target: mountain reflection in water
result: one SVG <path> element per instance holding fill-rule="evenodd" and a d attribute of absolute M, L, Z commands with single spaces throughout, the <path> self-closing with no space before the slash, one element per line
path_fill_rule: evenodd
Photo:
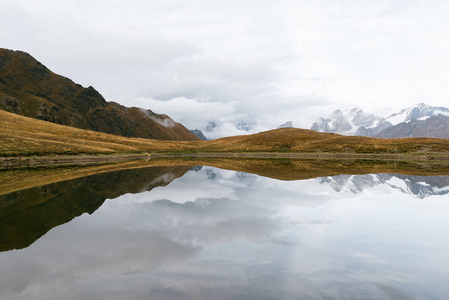
<path fill-rule="evenodd" d="M 0 299 L 446 299 L 449 295 L 447 282 L 449 221 L 448 176 L 433 177 L 380 174 L 322 177 L 308 180 L 284 181 L 250 174 L 207 167 L 158 167 L 101 174 L 0 196 L 1 240 L 4 252 L 0 253 Z"/>
<path fill-rule="evenodd" d="M 91 214 L 101 206 L 106 199 L 114 198 L 127 193 L 137 193 L 148 191 L 157 186 L 166 185 L 174 179 L 183 175 L 188 171 L 189 167 L 183 166 L 179 167 L 159 167 L 140 169 L 125 170 L 99 174 L 67 181 L 59 182 L 15 192 L 0 196 L 0 251 L 23 248 L 28 246 L 52 228 L 65 223 L 84 213 Z"/>
<path fill-rule="evenodd" d="M 384 185 L 408 194 L 421 198 L 437 195 L 447 195 L 449 192 L 449 176 L 417 176 L 409 175 L 387 174 L 370 174 L 366 175 L 342 175 L 327 177 L 321 177 L 317 179 L 320 183 L 329 185 L 337 192 L 348 191 L 354 193 L 359 193 L 367 189 L 370 189 L 380 185 Z"/>

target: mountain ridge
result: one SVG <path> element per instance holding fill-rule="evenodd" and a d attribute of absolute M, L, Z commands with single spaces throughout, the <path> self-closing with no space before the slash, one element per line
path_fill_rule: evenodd
<path fill-rule="evenodd" d="M 374 137 L 383 138 L 401 138 L 424 137 L 431 137 L 436 138 L 449 139 L 449 117 L 441 114 L 439 114 L 423 119 L 414 119 L 409 121 L 403 122 L 393 126 L 387 128 L 376 135 Z"/>
<path fill-rule="evenodd" d="M 344 135 L 358 135 L 370 137 L 392 138 L 415 137 L 449 138 L 445 133 L 449 128 L 448 123 L 444 120 L 449 117 L 449 109 L 444 107 L 436 107 L 420 103 L 404 109 L 403 109 L 384 118 L 371 114 L 365 112 L 359 108 L 344 110 L 337 109 L 327 118 L 322 117 L 312 125 L 311 129 L 320 132 L 338 133 Z M 434 117 L 438 117 L 431 120 L 433 122 L 421 122 Z"/>

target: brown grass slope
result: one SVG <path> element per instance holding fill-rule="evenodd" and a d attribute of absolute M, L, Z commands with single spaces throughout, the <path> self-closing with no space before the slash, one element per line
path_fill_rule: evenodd
<path fill-rule="evenodd" d="M 69 126 L 130 137 L 137 137 L 167 140 L 200 140 L 181 124 L 175 122 L 166 115 L 157 114 L 151 111 L 134 107 L 129 108 L 113 102 L 108 102 L 92 87 L 85 88 L 69 79 L 52 72 L 29 54 L 19 51 L 14 51 L 0 48 L 0 109 L 26 116 Z"/>
<path fill-rule="evenodd" d="M 84 154 L 103 154 L 126 153 L 158 152 L 175 151 L 194 142 L 176 141 L 160 141 L 151 139 L 129 138 L 119 136 L 80 129 L 25 117 L 0 110 L 0 156 L 19 156 L 40 155 L 59 154 L 63 155 Z"/>
<path fill-rule="evenodd" d="M 63 155 L 78 154 L 98 154 L 133 153 L 169 153 L 189 155 L 198 155 L 202 153 L 245 153 L 249 155 L 256 156 L 262 153 L 270 153 L 274 155 L 288 155 L 292 153 L 309 153 L 330 155 L 343 154 L 350 156 L 373 155 L 379 155 L 401 157 L 433 157 L 438 158 L 449 157 L 449 140 L 431 138 L 381 139 L 364 137 L 342 136 L 335 134 L 323 133 L 302 129 L 286 128 L 267 131 L 252 135 L 229 137 L 211 141 L 161 141 L 150 139 L 130 138 L 79 129 L 25 117 L 0 110 L 0 156 L 22 156 L 59 154 Z"/>
<path fill-rule="evenodd" d="M 310 130 L 291 128 L 283 128 L 259 133 L 252 135 L 229 137 L 211 141 L 204 142 L 208 151 L 213 152 L 275 152 L 316 153 L 337 153 L 360 154 L 409 154 L 424 155 L 429 153 L 443 155 L 449 155 L 449 140 L 432 138 L 379 139 L 360 136 L 345 136 L 329 133 L 322 133 Z"/>

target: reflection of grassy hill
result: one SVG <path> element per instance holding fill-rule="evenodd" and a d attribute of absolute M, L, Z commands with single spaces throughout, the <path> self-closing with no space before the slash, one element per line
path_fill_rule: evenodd
<path fill-rule="evenodd" d="M 63 224 L 84 213 L 93 213 L 107 199 L 112 199 L 127 193 L 138 193 L 159 186 L 167 185 L 172 180 L 181 176 L 188 171 L 191 167 L 180 166 L 176 167 L 164 167 L 142 168 L 127 170 L 119 170 L 107 173 L 102 173 L 66 181 L 53 183 L 7 194 L 0 196 L 0 251 L 23 248 L 28 246 L 54 227 Z M 58 182 L 57 169 L 52 179 Z"/>
<path fill-rule="evenodd" d="M 449 165 L 424 161 L 394 161 L 372 160 L 361 160 L 355 159 L 347 160 L 325 159 L 253 159 L 255 158 L 245 159 L 215 158 L 213 159 L 200 159 L 195 161 L 196 164 L 216 167 L 231 170 L 256 174 L 262 176 L 283 180 L 299 180 L 320 177 L 340 175 L 344 174 L 349 175 L 360 175 L 378 173 L 382 173 L 431 176 L 438 175 L 449 175 Z"/>
<path fill-rule="evenodd" d="M 92 213 L 108 198 L 114 198 L 126 193 L 136 193 L 151 189 L 156 186 L 162 186 L 187 172 L 194 165 L 204 165 L 257 174 L 262 176 L 285 180 L 295 180 L 346 174 L 356 175 L 378 173 L 389 173 L 415 175 L 449 175 L 449 166 L 433 162 L 423 161 L 408 162 L 398 161 L 350 160 L 250 159 L 228 158 L 174 158 L 170 159 L 153 159 L 149 161 L 138 161 L 96 166 L 61 168 L 13 169 L 0 172 L 0 251 L 26 247 L 52 228 L 65 223 L 86 212 Z"/>
<path fill-rule="evenodd" d="M 139 153 L 145 152 L 156 153 L 181 153 L 185 154 L 208 153 L 317 153 L 372 154 L 395 155 L 409 154 L 418 155 L 444 155 L 449 156 L 449 140 L 428 138 L 388 139 L 380 139 L 357 136 L 345 136 L 302 129 L 286 128 L 273 130 L 252 135 L 230 137 L 209 141 L 158 141 L 149 139 L 129 138 L 96 132 L 84 130 L 28 118 L 0 110 L 0 156 L 19 156 L 61 154 L 84 154 Z"/>
<path fill-rule="evenodd" d="M 383 173 L 430 176 L 435 175 L 449 175 L 449 168 L 448 163 L 442 163 L 431 161 L 404 161 L 362 160 L 354 159 L 348 160 L 326 159 L 286 159 L 282 158 L 274 159 L 240 158 L 172 158 L 166 159 L 160 158 L 147 161 L 135 161 L 101 165 L 49 168 L 9 169 L 0 172 L 0 196 L 12 192 L 58 182 L 65 181 L 97 174 L 113 172 L 123 170 L 153 167 L 162 168 L 186 166 L 188 168 L 201 165 L 251 173 L 282 180 L 296 180 L 327 176 L 340 175 L 344 174 L 359 175 L 377 173 Z M 4 203 L 0 203 L 1 208 Z"/>

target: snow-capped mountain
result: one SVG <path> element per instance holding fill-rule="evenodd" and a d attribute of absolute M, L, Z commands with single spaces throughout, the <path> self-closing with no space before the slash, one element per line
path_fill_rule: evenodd
<path fill-rule="evenodd" d="M 237 115 L 230 117 L 222 118 L 209 121 L 207 125 L 199 128 L 209 139 L 213 139 L 220 138 L 226 136 L 230 136 L 250 134 L 270 129 L 264 126 L 264 121 L 258 118 L 252 114 L 246 114 L 244 115 Z"/>
<path fill-rule="evenodd" d="M 365 112 L 357 107 L 350 110 L 342 110 L 338 109 L 331 114 L 328 118 L 322 118 L 317 122 L 315 122 L 311 128 L 313 130 L 323 132 L 329 132 L 347 135 L 359 135 L 372 136 L 393 125 L 383 118 Z"/>
<path fill-rule="evenodd" d="M 404 175 L 382 174 L 370 174 L 366 175 L 341 175 L 329 177 L 316 178 L 322 184 L 329 184 L 336 192 L 348 192 L 357 194 L 367 189 L 373 188 L 380 185 L 384 185 L 394 189 L 421 199 L 431 196 L 438 195 L 444 195 L 449 194 L 449 176 L 418 176 Z"/>
<path fill-rule="evenodd" d="M 350 110 L 337 110 L 326 119 L 322 118 L 317 122 L 314 123 L 311 129 L 316 131 L 337 133 L 345 135 L 351 135 L 376 136 L 385 130 L 399 124 L 407 123 L 413 120 L 424 120 L 433 116 L 442 115 L 449 117 L 449 109 L 444 107 L 435 107 L 421 103 L 405 109 L 384 118 L 370 114 L 358 108 L 354 108 Z M 395 132 L 394 136 L 389 135 L 388 138 L 414 136 L 410 134 L 411 129 L 407 126 L 402 126 L 400 130 L 408 132 Z M 432 130 L 420 129 L 429 132 Z M 430 135 L 430 137 L 440 137 L 438 136 Z"/>
<path fill-rule="evenodd" d="M 427 118 L 441 114 L 442 115 L 449 116 L 449 109 L 444 107 L 436 107 L 424 104 L 425 103 L 420 103 L 408 108 L 404 109 L 397 113 L 394 113 L 385 119 L 393 125 L 396 125 L 403 122 L 406 122 L 417 119 L 423 119 Z"/>
<path fill-rule="evenodd" d="M 398 124 L 387 128 L 375 136 L 381 138 L 398 138 L 421 137 L 428 137 L 449 139 L 449 117 L 445 115 L 440 114 L 429 117 L 425 117 L 404 122 Z"/>

